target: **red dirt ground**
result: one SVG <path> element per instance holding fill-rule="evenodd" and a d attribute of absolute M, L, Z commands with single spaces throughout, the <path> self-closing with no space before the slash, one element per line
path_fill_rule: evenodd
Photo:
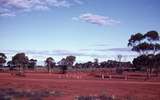
<path fill-rule="evenodd" d="M 51 96 L 44 99 L 47 100 L 74 100 L 75 96 L 77 96 L 84 95 L 82 96 L 91 95 L 99 95 L 105 93 L 108 95 L 123 97 L 130 96 L 136 100 L 160 100 L 160 81 L 158 80 L 153 82 L 149 81 L 145 81 L 127 80 L 129 81 L 121 80 L 109 80 L 105 79 L 103 80 L 95 78 L 96 79 L 90 78 L 82 78 L 84 77 L 88 77 L 87 74 L 83 74 L 81 79 L 77 79 L 69 78 L 67 79 L 61 76 L 61 80 L 59 74 L 36 73 L 26 73 L 26 77 L 11 76 L 9 73 L 0 73 L 0 87 L 6 88 L 11 87 L 19 89 L 33 89 L 37 90 L 42 89 L 55 90 L 60 92 L 63 94 L 60 96 Z"/>

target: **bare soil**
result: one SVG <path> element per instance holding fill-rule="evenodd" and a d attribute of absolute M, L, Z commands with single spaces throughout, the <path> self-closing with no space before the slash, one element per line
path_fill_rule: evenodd
<path fill-rule="evenodd" d="M 77 74 L 72 73 L 65 75 L 56 74 L 42 73 L 26 73 L 25 76 L 14 76 L 9 73 L 0 73 L 0 89 L 2 88 L 4 89 L 11 88 L 19 90 L 30 90 L 37 91 L 41 90 L 50 91 L 56 91 L 60 94 L 58 95 L 50 95 L 42 98 L 42 100 L 74 100 L 76 96 L 98 95 L 104 94 L 116 97 L 127 98 L 133 98 L 130 100 L 160 100 L 160 78 L 154 78 L 150 80 L 144 81 L 146 80 L 138 80 L 134 79 L 134 80 L 113 79 L 111 80 L 107 79 L 103 79 L 95 77 L 95 78 L 90 75 L 85 73 L 81 73 Z M 29 100 L 26 98 L 22 98 L 19 100 Z"/>

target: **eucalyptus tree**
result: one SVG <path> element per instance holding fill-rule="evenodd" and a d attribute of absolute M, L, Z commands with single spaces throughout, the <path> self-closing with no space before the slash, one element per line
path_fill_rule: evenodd
<path fill-rule="evenodd" d="M 8 66 L 10 70 L 12 70 L 16 67 L 14 63 L 11 61 L 11 60 L 7 62 L 7 66 Z"/>
<path fill-rule="evenodd" d="M 65 58 L 62 58 L 58 63 L 59 66 L 62 72 L 62 74 L 65 74 L 67 69 L 67 62 Z"/>
<path fill-rule="evenodd" d="M 155 61 L 156 63 L 155 64 L 156 73 L 157 77 L 160 71 L 160 53 L 159 53 L 155 55 Z"/>
<path fill-rule="evenodd" d="M 117 54 L 118 62 L 118 67 L 116 68 L 116 72 L 120 74 L 124 73 L 123 72 L 122 63 L 121 61 L 123 56 L 120 54 L 118 56 Z"/>
<path fill-rule="evenodd" d="M 96 68 L 100 67 L 99 66 L 99 62 L 98 58 L 95 58 L 93 63 L 93 67 Z"/>
<path fill-rule="evenodd" d="M 76 57 L 71 55 L 72 56 L 67 56 L 65 59 L 68 67 L 72 67 L 76 59 Z"/>
<path fill-rule="evenodd" d="M 160 50 L 159 45 L 160 47 L 160 44 L 158 43 L 160 39 L 159 34 L 157 31 L 151 31 L 147 32 L 144 36 L 148 41 L 150 44 L 152 48 L 149 49 L 153 51 L 153 55 L 154 54 L 158 51 Z"/>
<path fill-rule="evenodd" d="M 18 67 L 20 72 L 24 72 L 24 70 L 28 65 L 28 61 L 29 63 L 28 57 L 24 54 L 26 53 L 18 53 L 12 57 L 12 63 L 14 63 L 16 67 Z"/>
<path fill-rule="evenodd" d="M 46 62 L 48 72 L 52 72 L 51 71 L 55 65 L 55 61 L 52 57 L 48 57 L 47 59 L 46 57 L 45 64 Z"/>
<path fill-rule="evenodd" d="M 142 44 L 142 41 L 144 37 L 143 34 L 139 33 L 137 33 L 132 35 L 131 35 L 130 39 L 128 41 L 128 46 L 131 47 L 132 47 L 132 51 L 135 51 L 141 54 L 141 50 L 142 51 L 139 47 L 140 44 Z"/>
<path fill-rule="evenodd" d="M 0 66 L 2 66 L 3 67 L 6 62 L 6 58 L 7 58 L 5 54 L 4 53 L 0 53 Z"/>
<path fill-rule="evenodd" d="M 62 72 L 62 74 L 65 74 L 67 69 L 69 68 L 67 67 L 73 67 L 74 61 L 75 63 L 76 57 L 71 55 L 69 56 L 65 57 L 67 58 L 62 58 L 58 63 L 59 66 Z"/>
<path fill-rule="evenodd" d="M 28 65 L 29 70 L 30 69 L 34 69 L 36 67 L 37 61 L 36 59 L 30 59 Z"/>
<path fill-rule="evenodd" d="M 135 51 L 139 53 L 140 54 L 138 58 L 137 56 L 137 60 L 136 58 L 133 63 L 136 64 L 134 63 L 139 63 L 146 68 L 147 74 L 148 77 L 152 72 L 152 68 L 154 68 L 156 64 L 155 60 L 154 59 L 155 55 L 160 51 L 160 37 L 158 32 L 156 31 L 148 31 L 148 32 L 144 34 L 138 33 L 137 33 L 133 35 L 132 34 L 128 41 L 128 46 L 132 47 L 132 51 Z M 139 60 L 142 62 L 137 61 Z M 142 59 L 144 60 L 141 60 Z M 147 63 L 149 64 L 146 64 Z"/>

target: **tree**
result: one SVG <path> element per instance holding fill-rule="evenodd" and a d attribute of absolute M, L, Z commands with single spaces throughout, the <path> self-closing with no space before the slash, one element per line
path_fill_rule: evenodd
<path fill-rule="evenodd" d="M 6 62 L 6 58 L 7 58 L 5 54 L 4 53 L 0 53 L 0 66 L 2 66 L 3 67 Z"/>
<path fill-rule="evenodd" d="M 156 71 L 156 75 L 157 77 L 160 71 L 160 53 L 159 53 L 155 55 L 155 67 Z"/>
<path fill-rule="evenodd" d="M 140 55 L 140 56 L 133 60 L 134 66 L 136 63 L 146 68 L 147 74 L 147 77 L 150 76 L 150 75 L 148 75 L 149 72 L 151 74 L 152 70 L 152 67 L 153 69 L 156 63 L 154 60 L 154 58 L 155 54 L 159 52 L 160 48 L 160 44 L 159 43 L 160 37 L 158 33 L 159 32 L 154 31 L 150 31 L 144 34 L 144 35 L 140 33 L 134 34 L 136 35 L 131 35 L 130 39 L 128 41 L 128 46 L 132 47 L 132 51 L 135 51 L 139 53 Z"/>
<path fill-rule="evenodd" d="M 139 33 L 137 33 L 133 35 L 132 34 L 129 40 L 127 41 L 129 41 L 128 46 L 132 46 L 133 47 L 140 43 L 144 37 L 143 34 Z"/>
<path fill-rule="evenodd" d="M 74 61 L 75 63 L 76 57 L 74 56 L 67 56 L 66 58 L 62 58 L 58 63 L 60 68 L 62 72 L 62 74 L 65 74 L 67 69 L 69 68 L 67 67 L 73 67 Z"/>
<path fill-rule="evenodd" d="M 91 61 L 89 61 L 83 64 L 84 69 L 85 68 L 93 68 L 93 64 L 94 65 Z"/>
<path fill-rule="evenodd" d="M 136 57 L 138 58 L 134 58 L 132 62 L 134 66 L 136 69 L 136 70 L 141 71 L 143 68 L 143 64 L 142 63 L 144 62 L 143 59 L 144 61 L 143 57 L 144 55 L 140 56 Z"/>
<path fill-rule="evenodd" d="M 35 68 L 37 61 L 36 59 L 30 59 L 28 64 L 28 68 L 33 69 Z"/>
<path fill-rule="evenodd" d="M 65 59 L 68 67 L 72 67 L 76 59 L 76 57 L 74 56 L 67 56 L 66 59 Z"/>
<path fill-rule="evenodd" d="M 11 61 L 11 60 L 7 62 L 7 66 L 8 66 L 10 70 L 12 70 L 16 67 L 14 63 Z"/>
<path fill-rule="evenodd" d="M 100 63 L 100 67 L 105 68 L 109 67 L 109 63 L 108 65 L 107 61 L 104 61 Z"/>
<path fill-rule="evenodd" d="M 48 72 L 52 71 L 51 70 L 55 65 L 55 60 L 51 57 L 47 57 L 49 58 L 46 58 L 45 62 L 47 66 Z"/>
<path fill-rule="evenodd" d="M 147 75 L 147 79 L 148 79 L 150 75 L 149 74 L 150 70 L 148 69 L 152 67 L 151 66 L 153 62 L 152 63 L 153 59 L 152 61 L 150 60 L 154 58 L 151 58 L 151 55 L 150 57 L 147 55 L 142 55 L 140 56 L 139 56 L 133 60 L 133 64 L 136 68 L 137 70 L 141 70 L 146 69 Z"/>
<path fill-rule="evenodd" d="M 65 74 L 67 69 L 67 62 L 65 58 L 62 58 L 58 63 L 60 68 L 62 72 L 62 74 Z"/>
<path fill-rule="evenodd" d="M 123 55 L 118 54 L 120 55 L 117 55 L 118 60 L 119 64 L 120 65 L 116 68 L 116 72 L 119 74 L 122 74 L 123 73 L 123 69 L 121 64 L 122 56 Z"/>
<path fill-rule="evenodd" d="M 150 47 L 153 47 L 151 48 L 149 49 L 153 51 L 153 55 L 154 54 L 159 50 L 160 50 L 159 44 L 157 43 L 159 40 L 160 39 L 159 34 L 157 31 L 151 31 L 147 32 L 144 36 L 148 41 L 150 44 L 149 43 Z"/>
<path fill-rule="evenodd" d="M 144 38 L 144 35 L 140 33 L 136 33 L 136 34 L 131 35 L 130 39 L 128 41 L 128 46 L 132 47 L 132 51 L 135 51 L 141 54 L 141 49 L 139 47 L 140 44 L 143 44 L 141 43 Z"/>
<path fill-rule="evenodd" d="M 155 46 L 155 51 L 158 53 L 160 53 L 160 44 L 156 43 Z"/>
<path fill-rule="evenodd" d="M 19 71 L 22 72 L 24 72 L 24 70 L 28 64 L 28 57 L 24 54 L 26 53 L 17 53 L 16 55 L 12 57 L 12 62 L 17 66 L 15 67 L 19 67 Z"/>
<path fill-rule="evenodd" d="M 122 55 L 118 54 L 120 55 L 117 55 L 118 60 L 120 63 L 122 59 Z"/>
<path fill-rule="evenodd" d="M 151 42 L 159 40 L 159 33 L 156 31 L 149 31 L 143 36 L 149 40 L 147 41 L 151 41 Z"/>
<path fill-rule="evenodd" d="M 93 65 L 95 68 L 99 67 L 99 62 L 98 58 L 95 58 L 94 61 Z"/>

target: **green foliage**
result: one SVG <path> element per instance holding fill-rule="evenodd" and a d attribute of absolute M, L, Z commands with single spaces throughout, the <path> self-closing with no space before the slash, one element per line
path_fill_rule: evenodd
<path fill-rule="evenodd" d="M 47 57 L 49 58 L 46 58 L 45 62 L 47 66 L 48 72 L 50 72 L 51 68 L 53 68 L 55 65 L 55 60 L 51 57 Z"/>
<path fill-rule="evenodd" d="M 32 69 L 36 66 L 37 60 L 35 59 L 30 59 L 29 61 L 28 68 Z"/>
<path fill-rule="evenodd" d="M 6 58 L 7 58 L 5 54 L 4 53 L 0 53 L 0 64 L 2 67 L 5 62 L 6 64 Z"/>
<path fill-rule="evenodd" d="M 75 56 L 67 56 L 66 59 L 65 59 L 68 66 L 73 66 L 74 62 L 75 62 L 76 58 Z"/>
<path fill-rule="evenodd" d="M 17 53 L 16 55 L 12 57 L 12 62 L 18 65 L 19 63 L 21 65 L 28 64 L 28 57 L 24 54 L 26 53 Z"/>
<path fill-rule="evenodd" d="M 140 53 L 140 56 L 139 56 L 133 60 L 133 65 L 139 70 L 143 69 L 144 67 L 147 73 L 147 78 L 149 78 L 149 72 L 150 74 L 152 73 L 152 69 L 156 67 L 154 66 L 158 66 L 157 62 L 158 63 L 159 62 L 156 57 L 156 55 L 160 50 L 160 37 L 158 32 L 156 31 L 150 31 L 144 34 L 138 33 L 137 33 L 133 35 L 132 34 L 129 40 L 128 39 L 129 44 L 127 45 L 132 47 L 132 51 L 136 51 L 136 52 Z M 158 67 L 156 70 L 157 70 L 160 68 Z"/>
<path fill-rule="evenodd" d="M 158 33 L 159 32 L 154 31 L 150 31 L 145 34 L 137 33 L 133 35 L 131 35 L 130 39 L 128 41 L 128 46 L 132 47 L 132 51 L 135 51 L 143 54 L 147 54 L 149 52 L 153 54 L 154 54 L 158 51 L 160 50 L 160 45 L 159 43 L 160 37 Z"/>

